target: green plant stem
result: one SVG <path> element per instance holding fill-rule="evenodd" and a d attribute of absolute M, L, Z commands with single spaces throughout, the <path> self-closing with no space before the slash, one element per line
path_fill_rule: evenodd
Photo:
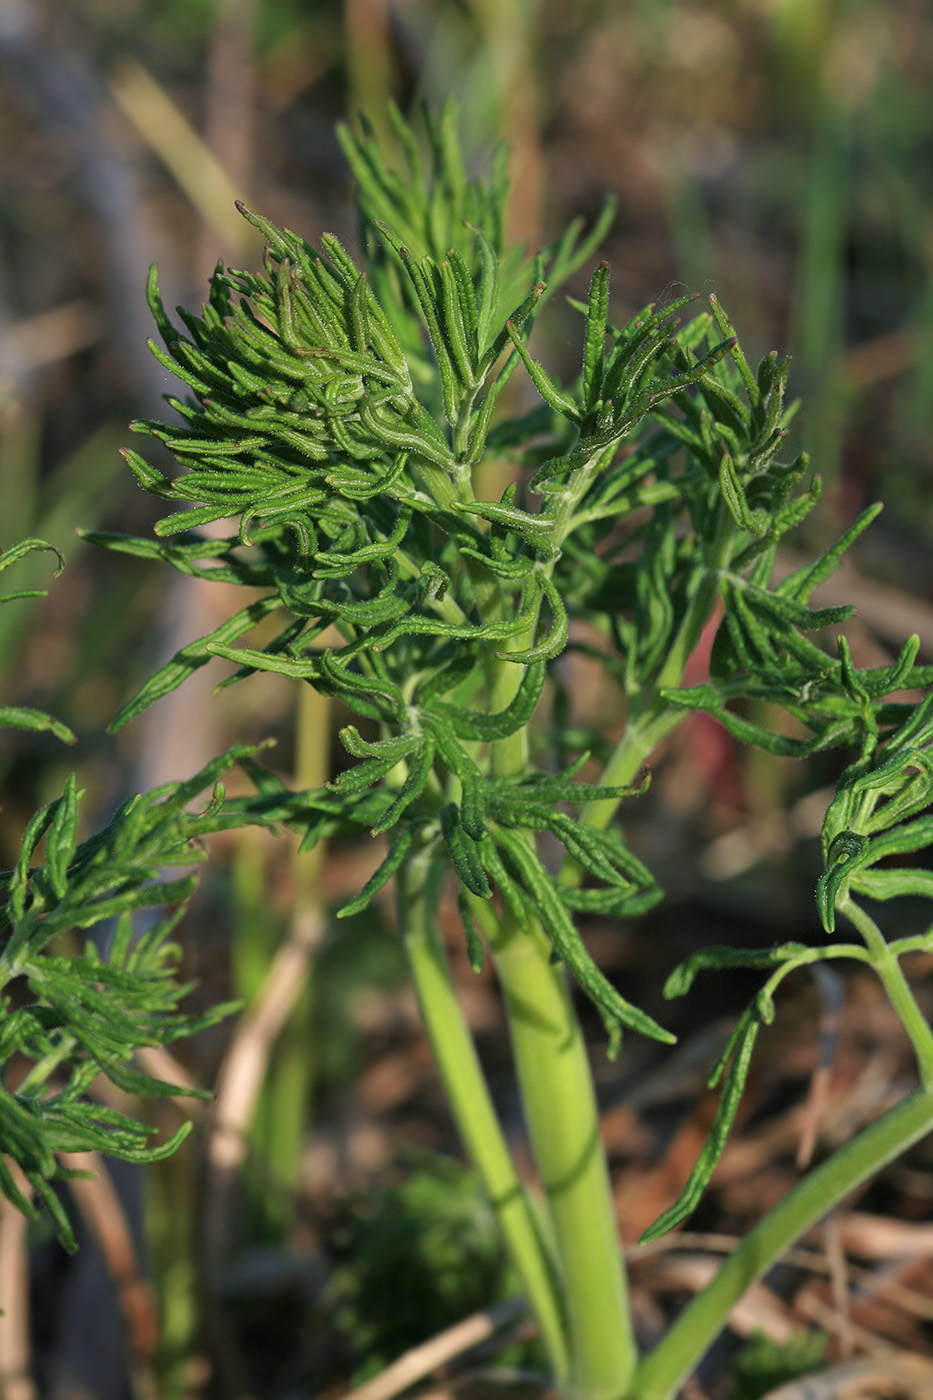
<path fill-rule="evenodd" d="M 562 970 L 551 963 L 549 942 L 534 919 L 520 924 L 507 909 L 498 920 L 485 922 L 503 993 L 524 1112 L 537 1168 L 548 1200 L 558 1253 L 569 1321 L 573 1370 L 571 1394 L 578 1400 L 615 1400 L 624 1390 L 636 1362 L 625 1274 L 606 1161 L 600 1142 L 598 1112 L 586 1046 Z M 527 764 L 527 735 L 523 730 L 492 745 L 491 768 L 495 777 L 520 776 Z M 522 667 L 501 661 L 493 690 L 493 706 L 503 705 Z"/>
<path fill-rule="evenodd" d="M 399 926 L 424 1023 L 460 1135 L 490 1199 L 539 1326 L 557 1381 L 562 1384 L 569 1375 L 570 1364 L 562 1298 L 556 1274 L 506 1145 L 470 1033 L 464 1021 L 437 926 L 435 914 L 438 889 L 445 867 L 432 862 L 427 852 L 421 852 L 401 867 L 396 877 Z"/>
<path fill-rule="evenodd" d="M 534 925 L 520 928 L 506 914 L 492 946 L 505 996 L 517 1072 L 533 1150 L 552 1213 L 567 1295 L 576 1395 L 590 1399 L 622 1395 L 637 1362 L 605 1155 L 601 1151 L 592 1078 L 580 1030 L 561 972 L 550 964 L 548 942 Z M 718 572 L 728 559 L 735 530 L 724 505 L 708 558 L 650 698 L 630 723 L 606 771 L 605 783 L 623 786 L 632 781 L 650 753 L 684 715 L 661 697 L 660 690 L 680 685 L 685 667 L 714 608 L 718 592 Z M 527 759 L 527 737 L 521 732 L 492 746 L 492 771 L 496 778 L 521 774 Z M 617 802 L 590 803 L 584 820 L 602 829 L 610 824 Z M 502 673 L 493 704 L 500 707 L 515 681 Z M 561 871 L 562 881 L 577 884 L 582 872 L 568 860 Z"/>
<path fill-rule="evenodd" d="M 933 1092 L 922 1088 L 892 1109 L 811 1173 L 747 1235 L 710 1283 L 683 1312 L 652 1353 L 642 1360 L 626 1400 L 670 1400 L 690 1375 L 727 1320 L 730 1311 L 756 1279 L 766 1272 L 787 1248 L 862 1183 L 925 1136 L 933 1127 Z"/>
<path fill-rule="evenodd" d="M 624 1269 L 605 1156 L 600 1142 L 597 1106 L 586 1048 L 563 973 L 549 961 L 550 944 L 534 920 L 521 925 L 506 912 L 490 940 L 504 994 L 516 1068 L 529 1135 L 551 1213 L 568 1312 L 573 1369 L 570 1393 L 576 1400 L 617 1400 L 625 1391 L 636 1362 Z"/>
<path fill-rule="evenodd" d="M 926 1090 L 933 1092 L 933 1030 L 917 1003 L 897 956 L 887 943 L 874 920 L 847 894 L 837 902 L 837 910 L 847 917 L 862 936 L 871 955 L 871 962 L 913 1046 L 917 1059 L 921 1082 Z"/>
<path fill-rule="evenodd" d="M 574 1368 L 574 1395 L 589 1400 L 608 1400 L 623 1394 L 636 1362 L 623 1267 L 605 1157 L 601 1149 L 592 1077 L 580 1028 L 561 972 L 550 963 L 548 941 L 534 923 L 522 927 L 506 912 L 490 940 L 504 992 L 515 1061 L 533 1151 L 551 1209 L 567 1301 Z M 623 786 L 631 782 L 656 745 L 684 716 L 659 694 L 679 683 L 718 597 L 718 572 L 728 560 L 734 535 L 732 520 L 723 504 L 712 544 L 680 627 L 649 698 L 633 718 L 606 771 L 605 783 Z M 523 730 L 493 745 L 490 768 L 495 777 L 519 776 L 527 764 L 527 736 Z M 497 709 L 509 702 L 522 670 L 502 659 L 492 670 L 491 705 Z M 608 825 L 619 804 L 611 802 L 589 804 L 584 820 L 603 829 Z M 579 882 L 580 870 L 566 861 L 560 877 L 569 884 Z"/>
<path fill-rule="evenodd" d="M 684 616 L 661 670 L 642 704 L 635 702 L 630 720 L 600 779 L 602 785 L 624 787 L 632 783 L 657 745 L 685 716 L 686 712 L 663 698 L 662 692 L 681 686 L 685 669 L 713 612 L 719 593 L 719 574 L 729 560 L 736 528 L 723 502 L 707 560 L 698 578 Z M 584 823 L 601 831 L 607 828 L 619 806 L 618 798 L 588 804 L 581 818 Z M 559 882 L 570 887 L 578 885 L 583 873 L 573 860 L 566 859 L 559 873 Z"/>
<path fill-rule="evenodd" d="M 586 1047 L 563 972 L 550 961 L 550 943 L 534 919 L 520 924 L 507 909 L 497 921 L 484 920 L 503 992 L 521 1097 L 534 1156 L 550 1209 L 568 1312 L 573 1370 L 571 1393 L 576 1400 L 615 1400 L 624 1392 L 637 1361 L 624 1268 L 606 1161 L 600 1142 L 598 1111 Z M 527 733 L 523 729 L 491 746 L 491 773 L 496 778 L 519 777 L 527 768 Z M 524 669 L 499 657 L 489 667 L 491 709 L 502 709 L 513 697 Z M 582 485 L 568 505 L 568 513 L 583 488 L 591 462 L 581 474 Z M 531 637 L 514 641 L 515 649 L 528 645 Z"/>

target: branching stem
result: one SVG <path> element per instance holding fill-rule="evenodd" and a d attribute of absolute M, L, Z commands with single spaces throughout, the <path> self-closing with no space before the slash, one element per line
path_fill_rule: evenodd
<path fill-rule="evenodd" d="M 917 1059 L 921 1081 L 926 1091 L 933 1092 L 933 1032 L 927 1019 L 919 1007 L 896 954 L 887 943 L 871 916 L 847 894 L 836 903 L 838 911 L 846 916 L 862 936 L 871 956 L 871 962 L 913 1046 Z"/>
<path fill-rule="evenodd" d="M 627 1286 L 605 1156 L 600 1143 L 598 1111 L 586 1047 L 562 969 L 551 963 L 549 942 L 534 919 L 520 924 L 507 908 L 498 919 L 485 921 L 504 996 L 515 1063 L 531 1144 L 550 1210 L 568 1315 L 573 1371 L 571 1393 L 576 1400 L 618 1400 L 633 1373 L 637 1358 L 627 1294 Z M 491 746 L 491 773 L 498 778 L 521 776 L 528 769 L 527 732 L 523 729 Z M 491 707 L 496 710 L 511 701 L 523 672 L 521 667 L 500 658 L 491 664 Z"/>

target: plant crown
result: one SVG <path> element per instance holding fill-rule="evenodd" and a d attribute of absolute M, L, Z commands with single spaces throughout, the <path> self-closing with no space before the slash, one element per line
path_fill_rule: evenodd
<path fill-rule="evenodd" d="M 771 352 L 752 369 L 719 302 L 679 320 L 696 299 L 680 295 L 619 325 L 609 317 L 609 264 L 598 265 L 578 310 L 583 340 L 576 380 L 560 385 L 528 348 L 542 305 L 592 254 L 608 227 L 609 207 L 587 236 L 577 222 L 533 259 L 507 242 L 505 157 L 499 152 L 486 179 L 468 176 L 451 107 L 427 121 L 425 143 L 396 112 L 392 118 L 405 169 L 396 170 L 367 128 L 340 136 L 358 185 L 358 252 L 325 233 L 317 246 L 243 208 L 268 244 L 260 272 L 216 268 L 201 313 L 167 314 L 153 269 L 148 296 L 161 340 L 151 351 L 188 391 L 169 400 L 178 422 L 137 421 L 135 430 L 166 445 L 182 469 L 171 479 L 133 450 L 124 455 L 142 485 L 170 506 L 151 540 L 95 533 L 90 538 L 202 579 L 245 585 L 250 600 L 212 633 L 184 647 L 118 714 L 118 728 L 217 655 L 237 665 L 227 685 L 262 670 L 282 673 L 332 696 L 362 721 L 340 730 L 352 765 L 323 789 L 298 794 L 248 759 L 258 792 L 234 808 L 301 829 L 307 847 L 336 833 L 368 830 L 387 839 L 384 861 L 342 913 L 358 913 L 415 854 L 429 853 L 454 871 L 471 959 L 481 962 L 483 921 L 494 909 L 540 923 L 554 951 L 601 1013 L 614 1049 L 624 1028 L 670 1041 L 656 1019 L 624 998 L 594 964 L 575 925 L 578 915 L 637 916 L 662 897 L 654 878 L 610 820 L 620 800 L 644 790 L 638 769 L 610 759 L 601 782 L 584 778 L 588 758 L 608 754 L 607 736 L 571 727 L 560 656 L 569 648 L 597 658 L 624 693 L 628 734 L 658 739 L 691 709 L 711 713 L 739 740 L 785 756 L 838 748 L 856 753 L 827 816 L 818 910 L 831 941 L 838 910 L 859 922 L 856 898 L 933 892 L 929 872 L 877 864 L 931 842 L 931 709 L 889 697 L 933 682 L 912 637 L 892 665 L 857 670 L 843 639 L 829 652 L 823 633 L 851 615 L 850 607 L 811 607 L 810 597 L 877 513 L 872 508 L 816 560 L 776 580 L 777 547 L 816 505 L 821 487 L 804 454 L 786 461 L 788 359 Z M 766 979 L 712 1073 L 723 1084 L 719 1115 L 683 1197 L 653 1230 L 668 1228 L 690 1211 L 715 1165 L 736 1110 L 757 1031 L 773 1014 L 774 988 L 794 966 L 843 954 L 876 963 L 927 943 L 923 938 L 883 946 L 793 943 L 769 952 L 709 948 L 672 974 L 666 994 L 683 994 L 701 971 L 760 965 Z M 716 610 L 721 614 L 706 683 L 683 686 L 683 666 Z M 65 846 L 31 888 L 39 893 L 94 860 Z M 559 874 L 543 857 L 543 832 L 565 851 Z M 528 409 L 515 372 L 527 375 L 539 401 Z M 508 467 L 512 480 L 489 495 L 481 485 Z M 43 824 L 68 826 L 68 798 Z M 761 717 L 779 709 L 793 722 L 769 728 Z M 138 811 L 180 810 L 173 796 Z M 199 530 L 232 520 L 227 534 Z"/>

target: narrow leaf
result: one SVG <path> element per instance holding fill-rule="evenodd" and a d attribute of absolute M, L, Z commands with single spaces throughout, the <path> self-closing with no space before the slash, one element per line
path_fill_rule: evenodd
<path fill-rule="evenodd" d="M 447 803 L 440 810 L 441 829 L 451 860 L 460 879 L 468 891 L 484 899 L 491 898 L 492 892 L 477 853 L 475 842 L 465 836 L 461 825 L 459 808 L 453 803 Z"/>
<path fill-rule="evenodd" d="M 587 309 L 583 369 L 583 403 L 585 412 L 590 411 L 601 397 L 608 309 L 610 270 L 608 262 L 603 261 L 595 271 L 590 284 Z"/>
<path fill-rule="evenodd" d="M 413 830 L 407 826 L 402 828 L 390 846 L 387 856 L 356 897 L 338 911 L 337 918 L 350 917 L 363 911 L 374 897 L 388 882 L 400 867 L 409 851 L 413 841 Z"/>

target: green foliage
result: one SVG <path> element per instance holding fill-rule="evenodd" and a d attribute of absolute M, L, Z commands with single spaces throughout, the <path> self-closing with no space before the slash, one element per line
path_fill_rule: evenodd
<path fill-rule="evenodd" d="M 827 959 L 851 958 L 883 968 L 908 953 L 933 948 L 933 926 L 922 935 L 886 942 L 852 895 L 879 901 L 905 896 L 933 896 L 933 874 L 928 866 L 878 865 L 891 857 L 898 858 L 933 847 L 933 815 L 918 815 L 933 806 L 933 693 L 917 705 L 883 703 L 883 697 L 901 688 L 901 676 L 911 673 L 918 638 L 912 637 L 891 667 L 855 672 L 844 639 L 839 642 L 841 681 L 853 703 L 853 711 L 846 716 L 848 741 L 861 747 L 861 757 L 844 772 L 824 820 L 822 836 L 825 867 L 816 891 L 818 909 L 826 934 L 835 933 L 837 912 L 842 912 L 863 936 L 866 945 L 832 942 L 819 948 L 793 942 L 767 951 L 708 947 L 674 970 L 664 991 L 670 998 L 688 993 L 698 972 L 740 967 L 769 969 L 770 976 L 744 1013 L 708 1080 L 709 1089 L 724 1084 L 712 1130 L 679 1200 L 644 1233 L 644 1241 L 655 1238 L 685 1219 L 693 1211 L 715 1168 L 736 1115 L 758 1030 L 775 1017 L 774 994 L 785 977 L 797 968 Z M 928 1052 L 910 1026 L 910 1006 L 894 1002 L 915 1045 L 923 1073 Z"/>
<path fill-rule="evenodd" d="M 539 917 L 556 951 L 599 1007 L 615 1044 L 623 1025 L 669 1040 L 665 1031 L 618 996 L 590 960 L 573 926 L 571 911 L 636 914 L 661 896 L 649 874 L 618 837 L 585 832 L 566 811 L 625 793 L 529 770 L 514 781 L 496 780 L 487 766 L 491 749 L 524 732 L 536 709 L 550 663 L 568 644 L 568 613 L 588 613 L 593 600 L 589 577 L 568 581 L 578 546 L 600 561 L 604 522 L 640 510 L 645 497 L 618 498 L 620 472 L 630 487 L 651 470 L 654 459 L 613 455 L 658 406 L 705 380 L 728 352 L 745 363 L 709 315 L 671 342 L 672 317 L 688 297 L 617 329 L 608 324 L 608 267 L 598 269 L 590 291 L 581 382 L 559 393 L 530 358 L 525 343 L 548 280 L 551 291 L 589 251 L 575 228 L 531 264 L 503 244 L 504 168 L 498 159 L 488 182 L 466 180 L 450 110 L 429 125 L 426 156 L 397 113 L 394 119 L 410 159 L 406 178 L 389 171 L 370 134 L 342 137 L 359 182 L 364 253 L 359 263 L 329 234 L 317 248 L 247 212 L 269 244 L 262 274 L 217 270 L 200 317 L 180 312 L 186 335 L 169 320 L 152 276 L 149 299 L 166 349 L 152 350 L 192 391 L 185 401 L 170 399 L 184 426 L 138 423 L 137 430 L 165 442 L 184 468 L 171 482 L 133 452 L 126 457 L 143 486 L 182 508 L 156 526 L 166 544 L 92 535 L 113 548 L 164 559 L 186 573 L 270 590 L 206 637 L 186 647 L 124 708 L 115 723 L 121 725 L 216 654 L 238 664 L 236 677 L 267 669 L 308 681 L 381 727 L 382 738 L 366 744 L 351 725 L 341 735 L 356 764 L 309 804 L 337 829 L 365 825 L 391 834 L 385 863 L 344 912 L 358 913 L 418 848 L 442 848 L 466 891 L 485 900 L 498 892 Z M 475 500 L 472 484 L 503 385 L 522 361 L 554 409 L 549 460 L 535 472 L 540 509 L 517 481 L 496 501 Z M 665 545 L 655 529 L 653 579 L 664 596 L 668 628 L 677 627 L 703 554 L 700 537 L 678 562 L 683 581 L 672 589 L 664 571 L 677 526 L 669 500 L 698 515 L 713 513 L 720 487 L 691 468 L 665 489 Z M 556 884 L 534 852 L 536 832 L 554 835 L 598 886 L 581 892 Z M 754 470 L 762 473 L 773 436 L 773 386 L 766 384 L 745 416 Z M 285 625 L 260 651 L 239 640 L 269 614 Z M 233 516 L 238 533 L 222 541 L 194 538 L 198 525 Z M 500 708 L 491 703 L 504 668 L 514 668 L 516 682 Z M 299 814 L 282 793 L 277 816 L 295 823 Z M 309 841 L 326 828 L 300 808 Z M 319 643 L 332 626 L 342 643 Z"/>
<path fill-rule="evenodd" d="M 339 1257 L 325 1299 L 340 1329 L 359 1359 L 353 1383 L 361 1382 L 416 1345 L 480 1309 L 514 1296 L 517 1284 L 505 1254 L 497 1220 L 474 1175 L 452 1160 L 439 1157 L 414 1159 L 400 1177 L 343 1203 L 334 1243 Z"/>
<path fill-rule="evenodd" d="M 118 1088 L 133 1094 L 173 1094 L 181 1092 L 132 1066 L 139 1047 L 164 1045 L 216 1022 L 231 1009 L 221 1004 L 198 1016 L 180 1009 L 188 988 L 175 980 L 181 950 L 171 939 L 197 885 L 193 872 L 166 879 L 165 868 L 181 870 L 204 860 L 203 838 L 256 818 L 226 805 L 221 776 L 238 759 L 256 751 L 235 747 L 186 782 L 169 784 L 126 801 L 104 828 L 82 843 L 77 840 L 81 793 L 72 774 L 61 796 L 44 806 L 26 825 L 15 869 L 0 873 L 0 1190 L 29 1216 L 37 1213 L 4 1158 L 15 1162 L 35 1196 L 49 1208 L 62 1243 L 74 1249 L 74 1236 L 54 1183 L 74 1175 L 60 1166 L 55 1153 L 96 1149 L 125 1160 L 148 1163 L 171 1153 L 188 1132 L 186 1125 L 164 1144 L 151 1145 L 153 1128 L 90 1097 L 94 1080 L 101 1074 Z M 41 712 L 8 707 L 0 711 L 0 723 L 31 729 L 48 729 L 69 742 L 75 738 L 67 727 Z M 91 938 L 79 943 L 78 934 L 114 921 L 106 957 Z M 0 570 L 31 550 L 52 548 L 39 540 L 27 540 L 0 555 Z M 192 801 L 208 787 L 214 794 L 201 812 L 188 810 Z"/>
<path fill-rule="evenodd" d="M 196 888 L 194 873 L 166 879 L 164 869 L 190 866 L 205 860 L 204 837 L 255 818 L 226 808 L 221 776 L 238 758 L 254 750 L 232 749 L 186 782 L 168 784 L 124 803 L 107 826 L 83 843 L 76 840 L 79 793 L 72 776 L 62 796 L 45 807 L 27 824 L 16 869 L 0 874 L 0 1065 L 4 1072 L 0 1095 L 0 1152 L 16 1161 L 36 1194 L 53 1213 L 63 1244 L 75 1247 L 69 1223 L 51 1183 L 70 1174 L 58 1165 L 55 1152 L 97 1149 L 128 1161 L 155 1161 L 171 1152 L 187 1134 L 187 1125 L 161 1146 L 149 1146 L 153 1128 L 89 1098 L 92 1083 L 101 1073 L 121 1090 L 139 1095 L 183 1093 L 132 1066 L 138 1047 L 167 1044 L 217 1022 L 232 1008 L 221 1004 L 198 1016 L 179 1009 L 189 988 L 175 980 L 181 949 L 171 938 Z M 113 920 L 116 926 L 105 957 L 90 938 L 79 946 L 74 935 Z M 0 1189 L 24 1211 L 35 1213 L 6 1166 L 0 1166 Z M 213 797 L 200 812 L 188 808 L 202 790 L 213 787 Z M 36 850 L 44 837 L 44 859 L 36 861 Z"/>
<path fill-rule="evenodd" d="M 823 841 L 826 869 L 817 889 L 817 903 L 826 933 L 834 933 L 836 909 L 845 911 L 853 893 L 877 901 L 910 895 L 933 896 L 933 873 L 928 866 L 889 863 L 890 859 L 913 854 L 933 846 L 933 816 L 921 815 L 933 805 L 933 693 L 916 706 L 905 703 L 887 708 L 902 721 L 882 737 L 867 686 L 860 684 L 865 719 L 862 757 L 844 773 L 823 824 Z M 905 645 L 905 652 L 918 640 L 914 637 Z M 861 682 L 853 675 L 853 688 Z"/>
<path fill-rule="evenodd" d="M 784 1343 L 778 1343 L 764 1334 L 757 1334 L 748 1341 L 734 1363 L 729 1400 L 760 1400 L 782 1385 L 807 1375 L 819 1368 L 825 1356 L 828 1339 L 822 1332 L 796 1334 Z"/>
<path fill-rule="evenodd" d="M 843 638 L 833 652 L 824 635 L 853 611 L 810 602 L 879 509 L 869 509 L 824 553 L 783 579 L 775 577 L 778 546 L 818 504 L 821 486 L 804 453 L 785 461 L 789 360 L 772 352 L 753 368 L 718 301 L 681 321 L 692 296 L 648 307 L 624 326 L 610 320 L 610 267 L 598 265 L 584 303 L 579 377 L 560 385 L 528 347 L 544 300 L 591 252 L 602 226 L 583 242 L 577 226 L 533 260 L 505 242 L 505 166 L 500 154 L 486 179 L 468 179 L 451 110 L 428 120 L 424 140 L 393 112 L 407 170 L 391 169 L 370 130 L 340 137 L 359 185 L 360 249 L 353 254 L 327 233 L 316 246 L 244 209 L 268 243 L 260 273 L 217 268 L 199 316 L 179 309 L 180 327 L 166 313 L 153 271 L 149 299 L 162 342 L 152 353 L 188 387 L 185 399 L 168 399 L 181 423 L 138 422 L 135 430 L 168 446 L 182 469 L 171 480 L 133 451 L 125 455 L 142 486 L 172 505 L 151 540 L 95 535 L 111 548 L 167 562 L 186 574 L 260 589 L 263 595 L 177 655 L 119 713 L 118 728 L 216 655 L 238 667 L 226 684 L 269 670 L 312 685 L 370 723 L 374 738 L 347 724 L 340 735 L 353 764 L 322 789 L 300 794 L 251 765 L 259 795 L 241 809 L 301 830 L 305 844 L 365 829 L 388 838 L 383 863 L 342 913 L 358 915 L 395 875 L 426 855 L 445 862 L 457 883 L 471 964 L 481 965 L 484 939 L 506 917 L 539 929 L 602 1016 L 613 1052 L 625 1027 L 665 1042 L 670 1033 L 611 986 L 586 951 L 575 919 L 584 913 L 636 916 L 661 897 L 653 878 L 609 822 L 621 800 L 644 791 L 638 771 L 659 740 L 690 710 L 711 713 L 740 742 L 799 758 L 828 748 L 858 754 L 828 812 L 818 906 L 827 935 L 842 911 L 864 943 L 788 944 L 769 952 L 709 948 L 671 976 L 667 995 L 686 993 L 698 973 L 756 966 L 768 974 L 709 1077 L 723 1091 L 713 1129 L 680 1200 L 648 1231 L 648 1239 L 686 1218 L 708 1182 L 735 1117 L 758 1032 L 775 1014 L 774 993 L 790 970 L 825 957 L 855 957 L 876 967 L 915 1045 L 925 1082 L 933 1082 L 933 1043 L 896 968 L 900 953 L 928 944 L 924 937 L 890 946 L 852 898 L 933 893 L 927 869 L 879 864 L 930 845 L 930 698 L 915 707 L 897 696 L 933 683 L 913 637 L 892 665 L 857 670 Z M 626 695 L 626 730 L 597 784 L 580 777 L 590 751 L 605 752 L 606 734 L 567 736 L 558 658 L 568 645 L 598 659 Z M 707 682 L 683 686 L 686 662 L 716 612 L 721 614 Z M 476 499 L 477 468 L 492 457 L 512 463 L 516 475 L 497 499 Z M 551 746 L 540 769 L 528 758 L 542 694 L 554 688 Z M 510 418 L 506 384 L 522 367 L 543 401 L 533 413 Z M 564 851 L 559 875 L 544 860 L 543 832 Z M 232 521 L 225 539 L 198 535 L 201 525 Z M 769 728 L 761 717 L 777 708 L 792 722 Z M 264 644 L 244 641 L 262 621 Z"/>

